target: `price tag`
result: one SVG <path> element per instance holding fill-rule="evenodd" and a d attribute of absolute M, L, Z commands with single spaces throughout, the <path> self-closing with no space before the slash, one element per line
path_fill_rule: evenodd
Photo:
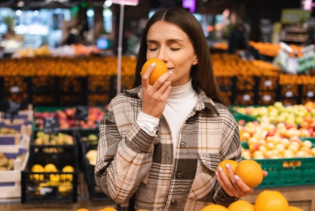
<path fill-rule="evenodd" d="M 264 97 L 263 95 L 263 100 L 266 101 L 270 101 L 271 100 L 271 96 L 269 95 L 265 95 Z"/>
<path fill-rule="evenodd" d="M 307 97 L 313 97 L 314 96 L 314 92 L 310 91 L 307 92 Z"/>
<path fill-rule="evenodd" d="M 267 80 L 267 82 L 266 80 L 264 84 L 266 84 L 264 85 L 268 87 L 272 85 L 272 82 L 270 80 Z"/>
<path fill-rule="evenodd" d="M 18 86 L 14 86 L 12 87 L 11 88 L 11 93 L 18 93 L 19 91 L 19 87 Z"/>
<path fill-rule="evenodd" d="M 292 97 L 293 95 L 294 94 L 290 91 L 289 91 L 285 93 L 285 96 L 288 97 Z"/>
<path fill-rule="evenodd" d="M 42 187 L 40 190 L 40 194 L 43 195 L 47 195 L 49 193 L 53 192 L 53 188 L 49 187 Z"/>
<path fill-rule="evenodd" d="M 87 117 L 89 112 L 89 107 L 87 106 L 78 106 L 77 105 L 76 110 L 74 118 L 76 120 L 82 121 L 80 120 L 87 121 Z"/>
<path fill-rule="evenodd" d="M 57 116 L 53 117 L 48 117 L 44 118 L 43 131 L 46 133 L 50 134 L 54 134 L 58 133 L 59 129 L 59 122 Z"/>
<path fill-rule="evenodd" d="M 243 100 L 248 101 L 251 99 L 250 95 L 245 94 L 243 97 Z"/>

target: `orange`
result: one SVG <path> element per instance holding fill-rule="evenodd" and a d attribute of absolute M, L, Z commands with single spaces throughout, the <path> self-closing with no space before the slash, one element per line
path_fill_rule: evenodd
<path fill-rule="evenodd" d="M 235 174 L 247 185 L 252 188 L 257 186 L 262 182 L 263 178 L 263 171 L 260 165 L 256 161 L 252 160 L 242 160 L 237 166 L 235 170 Z"/>
<path fill-rule="evenodd" d="M 149 80 L 149 84 L 152 85 L 153 85 L 158 78 L 164 74 L 168 72 L 168 69 L 165 63 L 161 60 L 156 58 L 152 58 L 152 59 L 147 60 L 145 64 L 144 64 L 142 68 L 141 73 L 143 75 L 152 63 L 155 63 L 155 66 L 153 71 L 150 76 Z"/>
<path fill-rule="evenodd" d="M 84 208 L 80 208 L 75 211 L 89 211 L 89 210 Z"/>
<path fill-rule="evenodd" d="M 255 211 L 254 206 L 248 202 L 247 201 L 239 200 L 240 201 L 233 202 L 228 208 L 229 211 Z"/>
<path fill-rule="evenodd" d="M 232 169 L 234 173 L 236 168 L 236 167 L 238 164 L 236 161 L 232 160 L 225 160 L 221 161 L 217 167 L 217 171 L 219 171 L 219 167 L 221 167 L 223 170 L 226 176 L 230 179 L 230 177 L 226 169 L 226 164 L 228 163 Z"/>
<path fill-rule="evenodd" d="M 291 206 L 289 206 L 289 210 L 287 211 L 305 211 L 297 207 Z"/>
<path fill-rule="evenodd" d="M 148 211 L 150 210 L 145 210 L 142 209 L 138 210 L 135 211 Z"/>
<path fill-rule="evenodd" d="M 289 205 L 287 200 L 281 193 L 277 191 L 273 191 L 265 190 L 266 191 L 262 191 L 257 197 L 255 201 L 255 210 L 258 211 L 289 211 Z"/>
<path fill-rule="evenodd" d="M 223 206 L 214 204 L 210 204 L 212 205 L 209 205 L 203 208 L 201 211 L 229 211 L 228 209 Z"/>
<path fill-rule="evenodd" d="M 105 207 L 107 208 L 104 208 L 98 211 L 118 211 L 116 209 L 109 207 Z"/>
<path fill-rule="evenodd" d="M 45 165 L 44 170 L 46 172 L 57 172 L 58 171 L 55 165 L 50 163 L 49 163 Z"/>

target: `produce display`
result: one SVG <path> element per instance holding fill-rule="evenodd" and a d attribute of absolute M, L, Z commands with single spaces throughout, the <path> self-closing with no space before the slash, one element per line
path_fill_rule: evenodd
<path fill-rule="evenodd" d="M 45 132 L 40 131 L 38 133 L 37 131 L 36 137 L 34 141 L 34 145 L 73 145 L 74 143 L 73 137 L 71 135 L 60 133 L 60 131 L 57 135 L 51 134 L 53 135 L 47 134 L 43 133 Z"/>
<path fill-rule="evenodd" d="M 102 118 L 104 114 L 104 112 L 101 108 L 97 107 L 90 107 L 88 112 L 87 121 L 76 121 L 75 118 L 76 109 L 75 107 L 73 108 L 66 108 L 64 111 L 59 109 L 59 110 L 52 112 L 35 112 L 35 124 L 37 128 L 41 129 L 43 128 L 44 118 L 57 116 L 59 121 L 59 128 L 65 130 L 71 128 L 75 128 L 79 127 L 87 129 L 88 128 L 95 128 L 97 124 Z"/>
<path fill-rule="evenodd" d="M 279 53 L 277 52 L 281 49 L 280 44 L 265 43 L 259 42 L 249 41 L 249 45 L 250 45 L 256 49 L 257 49 L 260 54 L 272 57 L 274 57 Z M 289 45 L 294 51 L 298 51 L 300 56 L 301 53 L 300 51 L 302 48 L 302 47 L 294 45 Z M 293 54 L 292 55 L 293 57 Z"/>
<path fill-rule="evenodd" d="M 3 153 L 0 153 L 0 171 L 13 170 L 14 163 L 14 159 L 10 158 L 12 159 L 8 159 Z"/>
<path fill-rule="evenodd" d="M 259 106 L 255 107 L 251 106 L 245 107 L 234 107 L 235 111 L 244 114 L 249 115 L 255 118 L 260 121 L 264 118 L 268 118 L 269 122 L 274 124 L 281 123 L 289 124 L 293 127 L 297 127 L 296 123 L 301 126 L 301 128 L 309 130 L 309 136 L 305 137 L 313 136 L 313 132 L 315 129 L 315 103 L 309 102 L 304 105 L 300 105 L 284 106 L 281 102 L 277 102 L 273 105 L 261 107 Z"/>
<path fill-rule="evenodd" d="M 12 56 L 12 58 L 35 57 L 42 57 L 46 56 L 61 57 L 72 57 L 80 55 L 85 55 L 87 56 L 91 54 L 96 54 L 100 53 L 100 50 L 95 46 L 85 46 L 81 44 L 76 44 L 78 45 L 73 45 L 69 46 L 69 45 L 51 49 L 46 45 L 40 47 L 36 49 L 30 47 L 26 49 L 21 49 L 16 51 Z"/>
<path fill-rule="evenodd" d="M 31 168 L 31 172 L 32 172 L 37 174 L 31 174 L 30 177 L 31 181 L 35 182 L 37 184 L 37 188 L 35 191 L 35 195 L 43 195 L 44 188 L 47 187 L 56 187 L 58 188 L 58 192 L 63 195 L 71 194 L 72 192 L 73 187 L 72 182 L 73 178 L 73 174 L 61 174 L 64 173 L 74 173 L 75 171 L 73 167 L 69 165 L 65 166 L 60 170 L 58 170 L 54 164 L 50 163 L 49 163 L 44 166 L 43 166 L 39 164 L 34 164 Z"/>

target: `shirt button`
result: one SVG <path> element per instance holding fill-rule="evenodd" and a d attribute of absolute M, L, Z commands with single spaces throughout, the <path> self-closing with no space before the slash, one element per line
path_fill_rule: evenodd
<path fill-rule="evenodd" d="M 185 148 L 186 147 L 186 143 L 185 142 L 181 142 L 180 145 L 181 148 Z"/>
<path fill-rule="evenodd" d="M 173 206 L 177 204 L 177 201 L 175 200 L 171 200 L 171 205 L 173 205 Z"/>
<path fill-rule="evenodd" d="M 176 177 L 180 179 L 182 177 L 182 173 L 181 172 L 177 172 L 176 175 Z"/>

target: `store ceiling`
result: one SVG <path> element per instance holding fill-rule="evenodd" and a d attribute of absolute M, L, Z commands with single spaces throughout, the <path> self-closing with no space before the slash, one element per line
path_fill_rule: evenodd
<path fill-rule="evenodd" d="M 1 0 L 0 3 L 0 7 L 8 7 L 25 9 L 40 8 L 67 8 L 75 6 L 85 0 Z"/>

